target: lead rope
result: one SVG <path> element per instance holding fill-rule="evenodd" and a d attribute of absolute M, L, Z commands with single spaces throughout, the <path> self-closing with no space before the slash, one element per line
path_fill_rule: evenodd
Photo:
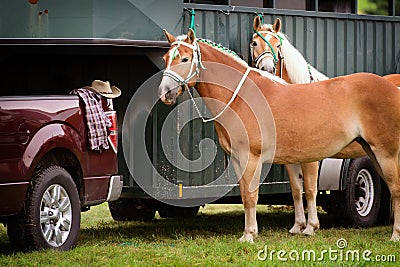
<path fill-rule="evenodd" d="M 242 78 L 236 88 L 230 100 L 226 105 L 222 111 L 214 117 L 213 118 L 205 119 L 202 115 L 190 91 L 191 90 L 187 90 L 192 101 L 194 105 L 199 117 L 202 119 L 203 123 L 210 122 L 215 120 L 221 116 L 224 112 L 230 105 L 234 100 L 238 94 L 248 75 L 251 69 L 252 68 L 248 67 Z"/>
<path fill-rule="evenodd" d="M 194 32 L 196 36 L 195 18 L 195 13 L 194 9 L 193 9 L 189 11 L 191 16 L 191 20 L 190 22 L 189 29 L 192 29 Z"/>
<path fill-rule="evenodd" d="M 280 78 L 284 79 L 281 77 L 283 77 L 283 73 L 284 57 L 282 51 L 283 42 L 284 38 L 277 34 L 278 37 L 280 42 L 280 46 L 278 50 L 278 55 L 280 56 L 281 60 L 280 77 Z"/>
<path fill-rule="evenodd" d="M 242 78 L 236 88 L 230 100 L 221 112 L 216 116 L 210 119 L 206 119 L 202 116 L 200 111 L 188 87 L 188 83 L 190 79 L 192 79 L 196 74 L 198 77 L 201 68 L 205 70 L 206 69 L 202 63 L 201 57 L 201 53 L 199 44 L 195 41 L 194 45 L 191 45 L 182 41 L 175 41 L 170 45 L 183 45 L 188 47 L 192 49 L 193 53 L 193 58 L 192 63 L 188 77 L 184 79 L 174 71 L 168 69 L 164 71 L 163 75 L 172 78 L 180 86 L 184 86 L 187 90 L 189 94 L 190 98 L 193 103 L 198 114 L 204 123 L 208 122 L 213 121 L 220 117 L 223 113 L 229 106 L 234 100 L 239 92 L 249 73 L 252 68 L 248 67 L 247 68 Z M 196 63 L 196 69 L 192 74 L 191 71 Z"/>

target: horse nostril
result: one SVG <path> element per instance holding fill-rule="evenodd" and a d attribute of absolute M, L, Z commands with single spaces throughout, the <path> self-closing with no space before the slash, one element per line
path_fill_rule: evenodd
<path fill-rule="evenodd" d="M 266 70 L 264 66 L 262 66 L 261 69 L 263 71 L 265 71 Z"/>

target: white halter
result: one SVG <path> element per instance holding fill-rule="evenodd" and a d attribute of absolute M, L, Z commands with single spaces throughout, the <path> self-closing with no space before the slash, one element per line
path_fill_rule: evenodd
<path fill-rule="evenodd" d="M 178 83 L 178 85 L 185 88 L 186 90 L 188 82 L 194 77 L 194 76 L 199 75 L 200 69 L 199 67 L 205 69 L 201 62 L 201 56 L 200 49 L 197 42 L 194 42 L 194 45 L 192 45 L 182 41 L 176 41 L 171 44 L 171 46 L 176 45 L 177 45 L 176 49 L 177 49 L 182 45 L 186 46 L 192 49 L 193 51 L 193 56 L 191 65 L 190 70 L 188 75 L 185 79 L 175 72 L 169 69 L 164 70 L 163 76 L 166 76 L 171 78 Z M 195 70 L 193 71 L 194 66 Z"/>
<path fill-rule="evenodd" d="M 195 75 L 199 76 L 200 71 L 200 67 L 205 70 L 206 69 L 203 65 L 201 59 L 201 55 L 200 48 L 196 40 L 193 45 L 187 43 L 183 41 L 176 41 L 171 44 L 171 46 L 178 45 L 176 49 L 178 49 L 181 44 L 192 49 L 193 53 L 192 61 L 189 73 L 186 79 L 183 79 L 180 75 L 173 71 L 168 69 L 164 71 L 163 75 L 171 78 L 180 86 L 188 89 L 188 83 Z M 230 100 L 226 105 L 222 111 L 214 117 L 209 119 L 205 119 L 202 115 L 189 89 L 188 91 L 191 101 L 192 101 L 199 116 L 202 119 L 203 123 L 210 122 L 215 120 L 221 116 L 234 100 L 238 94 L 248 75 L 251 69 L 250 67 L 247 67 L 246 71 L 243 76 L 236 88 Z"/>

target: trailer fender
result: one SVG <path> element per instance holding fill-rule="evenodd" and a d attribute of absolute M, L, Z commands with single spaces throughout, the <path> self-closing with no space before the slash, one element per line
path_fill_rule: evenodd
<path fill-rule="evenodd" d="M 319 177 L 318 190 L 341 190 L 345 189 L 346 185 L 346 181 L 349 167 L 351 159 L 341 159 L 327 158 L 322 161 L 320 165 Z"/>

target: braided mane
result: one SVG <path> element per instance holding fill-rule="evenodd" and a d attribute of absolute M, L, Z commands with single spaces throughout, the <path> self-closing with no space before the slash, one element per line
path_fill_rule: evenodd
<path fill-rule="evenodd" d="M 196 38 L 196 42 L 203 43 L 219 50 L 230 56 L 235 60 L 242 64 L 243 64 L 247 67 L 249 67 L 247 62 L 240 57 L 236 52 L 228 48 L 224 47 L 224 46 L 213 41 L 208 39 L 200 38 Z M 266 77 L 274 81 L 282 84 L 286 84 L 286 81 L 277 76 L 273 75 L 269 73 L 255 68 L 250 68 L 254 71 L 258 73 L 262 76 Z M 187 36 L 185 35 L 181 35 L 177 37 L 177 40 L 184 41 Z"/>
<path fill-rule="evenodd" d="M 239 55 L 234 51 L 230 49 L 225 47 L 221 44 L 215 43 L 215 42 L 208 39 L 198 38 L 197 37 L 197 41 L 203 43 L 207 44 L 231 55 L 234 57 L 241 59 Z"/>

